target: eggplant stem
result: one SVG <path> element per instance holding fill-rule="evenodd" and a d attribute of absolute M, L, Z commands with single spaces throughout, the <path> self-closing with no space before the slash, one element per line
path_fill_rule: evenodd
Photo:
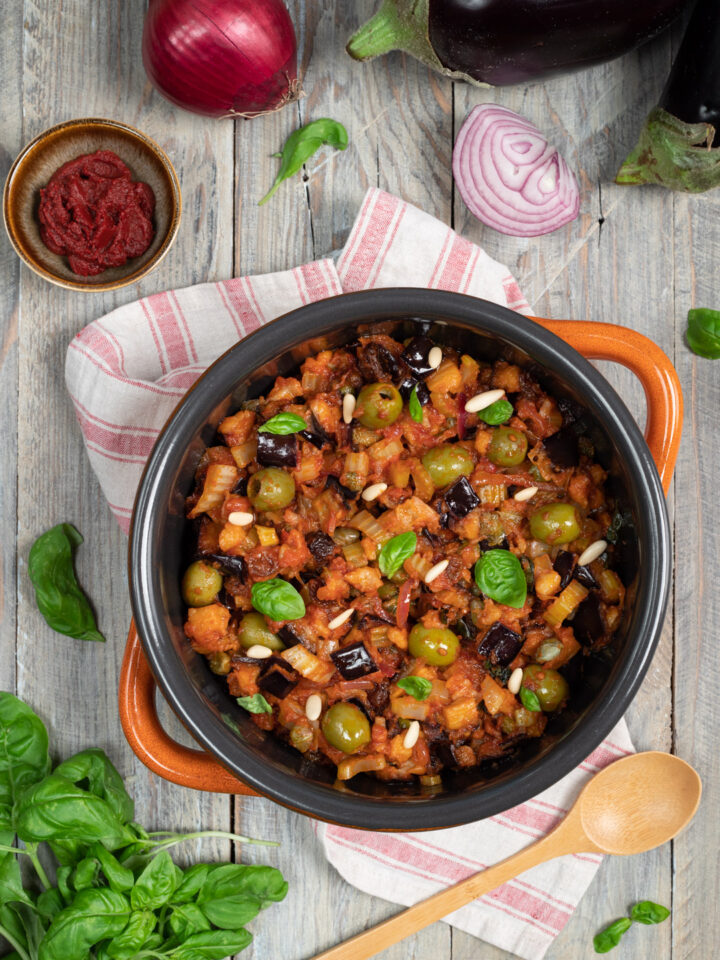
<path fill-rule="evenodd" d="M 402 21 L 396 5 L 390 0 L 385 0 L 379 11 L 358 30 L 350 39 L 346 47 L 347 52 L 355 59 L 361 61 L 370 59 L 398 49 L 404 49 L 407 42 L 406 34 L 408 27 Z"/>

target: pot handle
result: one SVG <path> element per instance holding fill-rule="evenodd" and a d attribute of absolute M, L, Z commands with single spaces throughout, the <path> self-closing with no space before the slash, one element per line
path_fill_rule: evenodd
<path fill-rule="evenodd" d="M 682 429 L 683 399 L 678 375 L 668 357 L 652 340 L 637 332 L 621 325 L 593 322 L 531 318 L 567 342 L 587 359 L 601 359 L 616 362 L 626 367 L 638 377 L 644 389 L 647 405 L 647 419 L 645 438 L 658 470 L 664 493 L 668 493 L 678 453 Z"/>
<path fill-rule="evenodd" d="M 136 755 L 149 769 L 165 779 L 180 785 L 204 791 L 258 796 L 256 792 L 234 776 L 209 754 L 204 751 L 187 747 L 174 740 L 164 729 L 158 716 L 155 703 L 156 683 L 144 653 L 134 622 L 131 621 L 120 677 L 119 690 L 119 710 L 122 727 L 129 744 Z"/>

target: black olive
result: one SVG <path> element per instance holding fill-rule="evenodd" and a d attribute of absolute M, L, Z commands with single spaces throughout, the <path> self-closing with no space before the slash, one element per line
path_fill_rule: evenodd
<path fill-rule="evenodd" d="M 579 451 L 578 436 L 572 426 L 567 426 L 562 428 L 554 434 L 543 441 L 545 450 L 555 466 L 565 469 L 577 466 L 579 462 Z"/>
<path fill-rule="evenodd" d="M 478 656 L 489 658 L 491 662 L 500 666 L 507 666 L 517 655 L 522 646 L 522 637 L 497 621 L 487 632 L 478 646 Z"/>
<path fill-rule="evenodd" d="M 416 377 L 423 377 L 428 375 L 434 368 L 430 366 L 429 359 L 429 353 L 435 344 L 426 336 L 419 336 L 414 338 L 408 343 L 403 352 L 402 358 Z"/>
<path fill-rule="evenodd" d="M 466 476 L 460 476 L 445 493 L 444 497 L 447 508 L 457 517 L 463 517 L 479 505 L 480 501 L 470 484 Z"/>
<path fill-rule="evenodd" d="M 307 533 L 305 536 L 306 543 L 309 550 L 318 564 L 324 564 L 334 552 L 336 546 L 333 540 L 327 535 L 321 532 Z"/>
<path fill-rule="evenodd" d="M 221 572 L 229 576 L 235 577 L 244 582 L 246 577 L 247 570 L 245 562 L 243 558 L 238 556 L 229 556 L 222 554 L 206 554 L 201 557 L 204 561 L 210 561 L 216 564 L 220 568 Z"/>
<path fill-rule="evenodd" d="M 297 434 L 285 435 L 280 435 L 258 432 L 257 461 L 261 466 L 292 467 L 297 466 L 298 448 Z"/>
<path fill-rule="evenodd" d="M 297 684 L 299 679 L 298 677 L 293 678 L 290 674 L 276 667 L 273 667 L 265 672 L 258 680 L 257 684 L 260 689 L 280 699 L 286 697 L 294 688 Z"/>
<path fill-rule="evenodd" d="M 599 600 L 597 594 L 592 593 L 579 605 L 571 624 L 576 640 L 584 646 L 590 646 L 604 635 L 604 630 L 599 607 Z"/>
<path fill-rule="evenodd" d="M 430 400 L 430 393 L 424 382 L 413 378 L 407 378 L 402 381 L 398 388 L 402 397 L 405 402 L 409 402 L 410 397 L 414 388 L 416 388 L 416 395 L 420 404 L 425 406 Z"/>
<path fill-rule="evenodd" d="M 344 679 L 350 680 L 359 678 L 377 670 L 378 668 L 374 660 L 365 647 L 361 640 L 331 654 L 331 658 Z"/>
<path fill-rule="evenodd" d="M 555 572 L 559 574 L 561 580 L 559 589 L 562 590 L 568 585 L 572 577 L 573 571 L 575 564 L 575 557 L 570 551 L 560 550 L 553 565 Z"/>

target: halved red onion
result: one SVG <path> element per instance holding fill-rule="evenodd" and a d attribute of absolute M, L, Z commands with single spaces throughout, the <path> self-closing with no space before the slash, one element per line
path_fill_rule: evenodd
<path fill-rule="evenodd" d="M 579 192 L 576 178 L 565 161 L 533 124 L 507 108 L 488 103 L 479 105 L 472 110 L 461 127 L 453 152 L 453 173 L 462 198 L 469 210 L 485 224 L 505 234 L 521 237 L 539 236 L 553 231 L 575 219 L 579 212 Z"/>

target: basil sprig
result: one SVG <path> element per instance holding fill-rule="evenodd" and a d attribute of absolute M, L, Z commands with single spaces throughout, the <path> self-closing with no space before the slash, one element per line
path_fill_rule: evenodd
<path fill-rule="evenodd" d="M 301 619 L 306 613 L 304 601 L 296 589 L 286 581 L 278 578 L 253 584 L 251 591 L 251 601 L 254 609 L 277 621 Z"/>
<path fill-rule="evenodd" d="M 513 415 L 513 407 L 511 403 L 505 399 L 501 398 L 477 413 L 478 418 L 489 425 L 499 425 L 507 421 Z"/>
<path fill-rule="evenodd" d="M 404 562 L 414 554 L 417 544 L 417 535 L 411 531 L 394 536 L 382 546 L 378 554 L 378 565 L 384 576 L 391 577 L 398 571 Z"/>
<path fill-rule="evenodd" d="M 272 708 L 262 694 L 258 693 L 251 696 L 246 696 L 237 698 L 237 703 L 244 709 L 253 714 L 272 713 Z"/>
<path fill-rule="evenodd" d="M 670 910 L 664 906 L 651 901 L 647 900 L 639 902 L 632 907 L 630 916 L 633 921 L 649 925 L 657 924 L 663 922 L 670 914 Z"/>
<path fill-rule="evenodd" d="M 484 553 L 477 562 L 474 569 L 475 580 L 480 590 L 488 597 L 500 603 L 517 609 L 524 605 L 527 595 L 527 581 L 521 564 L 517 556 L 505 549 L 492 549 Z"/>
<path fill-rule="evenodd" d="M 73 555 L 75 550 L 83 541 L 83 537 L 75 527 L 68 523 L 61 523 L 50 529 L 36 540 L 30 551 L 28 563 L 28 572 L 34 587 L 36 600 L 39 610 L 50 627 L 58 633 L 82 640 L 105 642 L 105 637 L 98 631 L 94 614 L 86 597 L 80 588 L 73 569 Z"/>
<path fill-rule="evenodd" d="M 520 690 L 520 698 L 523 705 L 526 709 L 532 712 L 538 712 L 542 710 L 539 699 L 536 693 L 528 688 L 523 686 Z"/>
<path fill-rule="evenodd" d="M 397 686 L 403 690 L 415 699 L 419 701 L 423 701 L 427 699 L 432 689 L 432 684 L 430 680 L 426 678 L 417 676 L 409 676 L 398 680 Z"/>
<path fill-rule="evenodd" d="M 345 127 L 340 123 L 326 117 L 313 121 L 293 132 L 286 141 L 281 153 L 273 155 L 281 158 L 281 165 L 271 188 L 265 196 L 259 201 L 259 205 L 266 203 L 272 196 L 283 181 L 297 173 L 308 159 L 324 144 L 339 150 L 345 150 L 348 144 L 348 136 Z"/>
<path fill-rule="evenodd" d="M 688 313 L 688 325 L 686 335 L 688 344 L 693 352 L 702 357 L 710 359 L 720 359 L 720 311 L 705 308 L 691 309 Z"/>
<path fill-rule="evenodd" d="M 637 903 L 631 908 L 630 917 L 621 918 L 615 921 L 593 938 L 595 953 L 607 953 L 619 944 L 620 940 L 634 922 L 649 925 L 658 924 L 664 921 L 671 914 L 669 909 L 652 901 L 646 900 Z"/>
<path fill-rule="evenodd" d="M 258 427 L 258 432 L 265 432 L 277 435 L 289 435 L 307 429 L 307 425 L 304 419 L 298 415 L 293 413 L 283 412 L 274 416 Z"/>
<path fill-rule="evenodd" d="M 116 960 L 138 957 L 163 957 L 167 960 L 218 960 L 245 948 L 253 938 L 243 926 L 271 903 L 284 899 L 288 887 L 279 871 L 267 866 L 230 863 L 199 863 L 184 869 L 173 863 L 167 849 L 184 840 L 233 835 L 209 831 L 178 834 L 165 830 L 151 836 L 134 819 L 134 805 L 116 769 L 101 749 L 87 749 L 51 769 L 47 730 L 37 714 L 11 694 L 0 692 L 0 841 L 5 849 L 0 852 L 0 935 L 16 948 L 11 956 L 25 960 L 81 960 L 90 956 Z M 24 845 L 12 846 L 15 833 Z M 54 886 L 45 869 L 50 863 Z M 29 869 L 20 871 L 20 856 Z"/>
<path fill-rule="evenodd" d="M 422 423 L 423 421 L 423 415 L 422 406 L 418 397 L 418 385 L 416 384 L 413 388 L 410 395 L 408 404 L 410 415 L 415 422 Z"/>

